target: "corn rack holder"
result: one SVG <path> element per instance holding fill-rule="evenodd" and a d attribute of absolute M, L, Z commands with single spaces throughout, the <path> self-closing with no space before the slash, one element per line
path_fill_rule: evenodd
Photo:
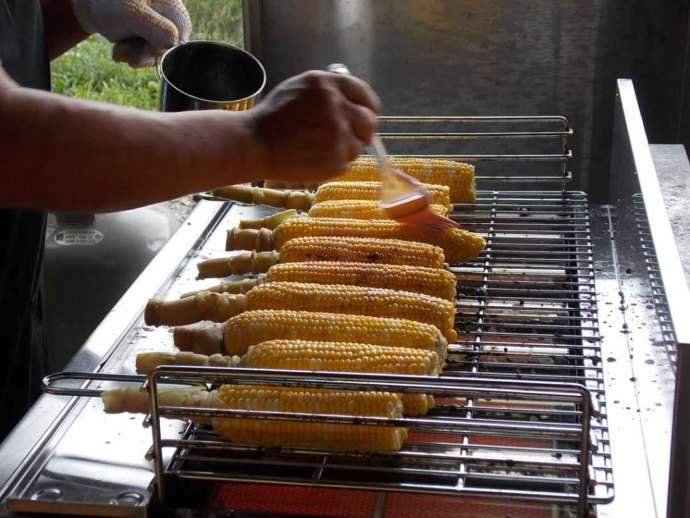
<path fill-rule="evenodd" d="M 197 261 L 224 253 L 224 233 L 242 219 L 264 216 L 274 209 L 206 199 L 201 201 L 186 223 L 128 291 L 65 371 L 45 378 L 46 393 L 0 450 L 3 512 L 44 512 L 114 516 L 149 516 L 162 509 L 198 508 L 216 482 L 247 482 L 372 490 L 377 496 L 372 516 L 386 516 L 386 506 L 401 493 L 423 493 L 430 499 L 455 496 L 459 517 L 467 500 L 545 510 L 555 516 L 661 516 L 672 501 L 666 499 L 671 441 L 684 448 L 684 431 L 672 433 L 675 374 L 681 370 L 682 344 L 688 335 L 676 309 L 687 293 L 677 277 L 673 243 L 660 249 L 665 213 L 652 203 L 656 171 L 639 150 L 648 148 L 631 82 L 620 79 L 612 157 L 612 204 L 590 203 L 587 193 L 570 189 L 569 146 L 573 133 L 565 117 L 383 117 L 382 134 L 391 153 L 412 156 L 432 156 L 472 162 L 477 166 L 478 198 L 474 204 L 456 204 L 450 217 L 487 238 L 487 250 L 475 260 L 450 267 L 458 279 L 456 329 L 461 339 L 449 346 L 447 366 L 441 378 L 232 368 L 160 367 L 148 378 L 132 374 L 137 352 L 173 349 L 170 330 L 144 326 L 142 309 L 150 297 L 169 298 L 216 283 L 213 279 L 194 281 Z M 224 383 L 387 390 L 436 394 L 439 404 L 426 416 L 395 419 L 172 407 L 160 406 L 157 395 L 163 385 Z M 208 428 L 170 417 L 211 415 L 254 419 L 307 420 L 409 427 L 411 437 L 399 453 L 371 454 L 283 448 L 259 448 L 222 441 Z M 152 395 L 149 417 L 125 415 L 104 415 L 99 393 L 124 383 L 139 384 Z M 683 473 L 682 461 L 671 468 Z"/>

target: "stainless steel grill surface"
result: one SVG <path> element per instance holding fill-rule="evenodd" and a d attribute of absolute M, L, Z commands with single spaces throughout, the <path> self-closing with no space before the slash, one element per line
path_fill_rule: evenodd
<path fill-rule="evenodd" d="M 235 481 L 375 490 L 381 495 L 391 491 L 478 498 L 488 501 L 536 502 L 561 515 L 628 515 L 630 498 L 639 492 L 641 512 L 663 507 L 644 484 L 644 455 L 654 459 L 650 471 L 668 469 L 663 453 L 669 442 L 667 430 L 656 444 L 648 441 L 655 431 L 667 429 L 669 373 L 643 359 L 644 341 L 634 343 L 628 326 L 642 326 L 649 311 L 659 318 L 663 345 L 672 363 L 675 358 L 675 336 L 641 197 L 632 197 L 630 212 L 607 205 L 590 207 L 586 193 L 568 190 L 571 129 L 563 117 L 386 117 L 384 136 L 392 154 L 415 154 L 422 142 L 428 155 L 476 162 L 479 188 L 476 204 L 456 204 L 450 217 L 487 238 L 487 248 L 476 260 L 450 267 L 458 278 L 456 329 L 461 338 L 449 347 L 448 364 L 441 378 L 228 369 L 162 367 L 149 380 L 133 375 L 137 352 L 173 349 L 170 329 L 145 327 L 141 313 L 148 297 L 170 298 L 215 284 L 216 280 L 195 281 L 197 261 L 224 253 L 225 231 L 243 219 L 263 216 L 272 208 L 202 200 L 185 227 L 118 306 L 121 313 L 91 339 L 112 341 L 95 355 L 99 362 L 76 361 L 68 368 L 81 374 L 57 374 L 47 381 L 49 393 L 94 396 L 122 381 L 144 383 L 154 395 L 150 416 L 144 422 L 126 415 L 104 416 L 99 399 L 73 398 L 61 408 L 2 491 L 10 510 L 144 516 L 161 506 L 191 505 L 181 488 L 209 487 L 209 482 Z M 354 416 L 314 416 L 235 410 L 201 410 L 160 406 L 156 396 L 161 384 L 226 382 L 352 388 L 372 388 L 436 394 L 438 404 L 426 417 L 357 421 L 410 428 L 410 439 L 400 452 L 389 454 L 359 454 L 288 448 L 260 448 L 220 441 L 210 429 L 166 418 L 217 415 L 261 419 L 354 422 Z M 637 314 L 628 310 L 637 300 L 624 281 L 626 264 L 636 264 L 637 256 L 620 258 L 615 233 L 619 225 L 634 229 L 635 240 L 621 240 L 644 256 L 644 285 L 650 284 L 654 297 Z M 636 384 L 635 369 L 646 379 L 661 374 L 657 387 L 662 397 L 630 391 L 621 381 Z M 633 405 L 646 406 L 660 421 L 641 420 Z M 385 496 L 380 497 L 376 513 L 385 508 Z M 494 143 L 495 153 L 486 154 L 487 143 Z"/>
<path fill-rule="evenodd" d="M 587 200 L 582 193 L 508 192 L 480 192 L 476 206 L 460 206 L 453 216 L 467 227 L 487 236 L 488 247 L 479 259 L 452 269 L 460 279 L 456 327 L 462 338 L 450 348 L 444 382 L 457 378 L 461 384 L 468 376 L 486 380 L 471 389 L 446 398 L 424 419 L 410 421 L 412 430 L 425 423 L 436 436 L 415 435 L 399 454 L 370 456 L 334 454 L 313 451 L 263 450 L 218 442 L 211 431 L 190 427 L 183 442 L 169 441 L 165 445 L 189 447 L 178 451 L 166 474 L 183 478 L 210 478 L 215 480 L 278 481 L 302 484 L 496 496 L 576 503 L 583 443 L 578 439 L 583 413 L 579 399 L 552 399 L 563 386 L 534 387 L 535 392 L 517 392 L 519 387 L 504 387 L 502 394 L 487 393 L 493 379 L 575 383 L 585 386 L 600 408 L 605 407 L 602 377 Z M 587 458 L 590 502 L 605 502 L 614 497 L 605 416 L 599 414 L 591 420 L 593 450 Z M 209 454 L 209 449 L 224 451 L 222 459 Z"/>

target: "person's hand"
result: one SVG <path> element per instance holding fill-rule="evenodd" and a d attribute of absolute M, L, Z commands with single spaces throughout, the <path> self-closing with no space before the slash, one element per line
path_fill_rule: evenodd
<path fill-rule="evenodd" d="M 323 180 L 341 174 L 349 162 L 355 158 L 369 142 L 377 124 L 380 102 L 377 96 L 365 82 L 357 78 L 318 71 L 310 71 L 289 79 L 280 84 L 256 107 L 246 112 L 253 122 L 255 137 L 259 144 L 258 173 L 262 178 L 291 181 Z"/>
<path fill-rule="evenodd" d="M 114 44 L 113 59 L 120 62 L 125 62 L 134 67 L 151 66 L 162 51 L 188 39 L 191 32 L 191 20 L 182 0 L 71 0 L 75 16 L 82 27 L 89 34 L 99 33 Z"/>

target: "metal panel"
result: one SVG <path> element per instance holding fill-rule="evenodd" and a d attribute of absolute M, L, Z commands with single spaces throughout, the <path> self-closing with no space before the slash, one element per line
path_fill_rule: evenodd
<path fill-rule="evenodd" d="M 270 86 L 291 75 L 312 68 L 323 68 L 330 62 L 348 63 L 353 73 L 367 79 L 382 97 L 385 113 L 420 115 L 452 114 L 475 115 L 497 114 L 512 115 L 562 113 L 569 118 L 578 136 L 574 144 L 575 188 L 586 190 L 593 202 L 603 202 L 608 187 L 611 117 L 617 76 L 639 78 L 642 111 L 655 141 L 669 141 L 678 138 L 686 56 L 687 0 L 669 2 L 612 0 L 602 1 L 490 0 L 245 0 L 245 44 L 266 65 Z"/>
<path fill-rule="evenodd" d="M 74 467 L 78 466 L 82 475 L 89 469 L 98 482 L 91 486 L 91 495 L 100 494 L 118 502 L 109 514 L 131 515 L 147 500 L 137 501 L 132 493 L 146 495 L 151 473 L 149 468 L 149 479 L 142 478 L 140 469 L 143 462 L 138 450 L 130 446 L 136 442 L 137 434 L 150 442 L 150 432 L 141 428 L 140 424 L 123 419 L 124 427 L 135 431 L 124 448 L 117 448 L 123 441 L 122 430 L 109 429 L 111 436 L 103 435 L 96 437 L 92 427 L 102 416 L 98 413 L 83 419 L 83 428 L 76 427 L 77 434 L 71 442 L 71 451 L 77 453 L 53 464 L 55 476 L 69 479 Z M 153 260 L 115 306 L 68 365 L 68 369 L 88 372 L 100 370 L 120 361 L 118 348 L 122 337 L 130 326 L 140 315 L 146 300 L 152 295 L 170 274 L 170 266 L 180 263 L 199 236 L 199 228 L 203 228 L 217 213 L 216 203 L 198 205 L 190 217 Z M 2 501 L 1 515 L 5 512 L 6 499 L 20 487 L 29 484 L 38 474 L 73 424 L 76 416 L 83 408 L 86 401 L 43 395 L 0 446 L 0 497 Z M 36 489 L 45 491 L 34 495 L 36 503 L 43 498 L 55 510 L 75 512 L 80 505 L 65 505 L 60 503 L 66 496 L 45 485 Z M 95 467 L 89 460 L 89 445 L 94 446 L 96 454 L 107 455 L 109 447 L 115 462 L 111 473 L 102 465 Z M 134 475 L 122 478 L 122 473 L 126 465 L 132 466 Z M 94 508 L 82 509 L 82 513 L 96 515 Z M 78 488 L 84 481 L 77 478 L 72 480 Z"/>
<path fill-rule="evenodd" d="M 690 365 L 686 356 L 690 338 L 690 322 L 687 317 L 690 296 L 672 230 L 664 206 L 664 201 L 655 169 L 632 82 L 621 78 L 618 84 L 612 160 L 612 191 L 619 217 L 613 233 L 625 280 L 621 285 L 621 305 L 628 308 L 628 315 L 637 316 L 636 322 L 647 327 L 640 337 L 638 329 L 626 322 L 629 344 L 635 339 L 635 349 L 630 351 L 632 375 L 636 382 L 635 393 L 641 411 L 652 406 L 652 418 L 641 421 L 651 485 L 654 489 L 657 516 L 687 516 L 690 511 L 688 496 L 690 486 L 688 444 L 690 420 Z M 675 394 L 671 408 L 668 386 L 675 383 Z M 668 491 L 663 484 L 668 479 Z M 633 309 L 633 301 L 640 305 Z"/>

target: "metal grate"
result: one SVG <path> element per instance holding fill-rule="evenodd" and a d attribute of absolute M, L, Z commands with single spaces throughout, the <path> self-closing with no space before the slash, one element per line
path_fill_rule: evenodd
<path fill-rule="evenodd" d="M 672 367 L 675 372 L 677 359 L 677 342 L 661 276 L 655 248 L 645 210 L 644 201 L 641 194 L 634 194 L 632 204 L 646 270 L 652 295 L 652 302 L 657 317 L 660 333 L 659 344 L 665 348 Z"/>
<path fill-rule="evenodd" d="M 601 408 L 604 398 L 587 198 L 578 192 L 481 192 L 475 205 L 457 206 L 452 216 L 487 238 L 488 248 L 477 260 L 452 268 L 459 280 L 457 328 L 461 339 L 450 347 L 445 379 L 475 377 L 479 380 L 492 379 L 583 384 Z M 415 434 L 400 454 L 367 456 L 281 449 L 265 449 L 219 443 L 210 430 L 190 427 L 183 441 L 162 442 L 164 446 L 181 447 L 164 476 L 182 478 L 211 478 L 215 480 L 271 482 L 521 498 L 557 502 L 576 502 L 582 444 L 573 435 L 582 420 L 582 409 L 575 401 L 555 401 L 535 393 L 533 397 L 494 396 L 480 392 L 443 398 L 427 418 L 431 420 L 451 420 L 462 424 L 460 430 Z M 614 497 L 605 416 L 592 417 L 591 426 L 593 446 L 588 468 L 590 502 L 604 502 Z M 221 459 L 209 452 L 216 449 L 232 452 Z"/>
<path fill-rule="evenodd" d="M 482 162 L 477 182 L 487 190 L 479 192 L 475 204 L 456 204 L 452 217 L 487 238 L 487 249 L 474 261 L 451 267 L 459 281 L 456 324 L 460 339 L 449 347 L 448 365 L 440 379 L 339 374 L 325 379 L 306 372 L 294 377 L 267 372 L 254 378 L 242 369 L 227 369 L 225 374 L 202 368 L 162 368 L 154 374 L 149 388 L 156 393 L 158 380 L 170 382 L 250 382 L 328 386 L 326 382 L 371 388 L 434 393 L 438 404 L 427 416 L 384 423 L 407 426 L 412 433 L 402 451 L 391 454 L 352 454 L 288 448 L 261 448 L 220 441 L 209 428 L 189 425 L 180 439 L 161 439 L 161 418 L 188 415 L 219 415 L 266 419 L 267 412 L 203 410 L 160 406 L 157 397 L 152 398 L 153 446 L 149 456 L 155 460 L 158 495 L 165 499 L 166 481 L 177 479 L 254 482 L 517 499 L 560 504 L 584 517 L 591 503 L 605 503 L 614 497 L 606 418 L 597 409 L 605 408 L 587 195 L 568 191 L 570 150 L 567 141 L 572 132 L 563 117 L 389 117 L 382 120 L 393 128 L 383 135 L 392 153 Z M 212 242 L 224 242 L 226 205 L 202 236 L 190 256 L 213 253 Z M 158 293 L 189 291 L 179 275 Z M 77 395 L 99 395 L 99 390 L 77 392 L 48 386 L 47 392 Z M 143 380 L 133 376 L 109 378 L 85 373 L 81 379 Z M 271 419 L 307 419 L 311 417 L 270 413 Z M 172 462 L 164 465 L 162 450 L 175 448 Z M 184 264 L 178 269 L 192 280 L 193 264 Z M 552 191 L 530 190 L 533 184 L 555 187 Z M 52 383 L 75 375 L 58 375 L 48 380 Z"/>

